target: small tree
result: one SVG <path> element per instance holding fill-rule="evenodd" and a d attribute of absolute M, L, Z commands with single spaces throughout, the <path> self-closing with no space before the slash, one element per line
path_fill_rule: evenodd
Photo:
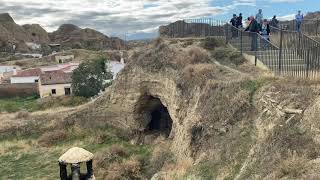
<path fill-rule="evenodd" d="M 106 65 L 107 59 L 102 57 L 98 59 L 93 61 L 82 63 L 79 66 L 73 73 L 72 76 L 72 89 L 74 94 L 78 96 L 88 97 L 92 97 L 96 95 L 102 90 L 104 89 L 104 86 L 105 80 L 112 76 L 112 74 L 108 69 L 107 71 Z"/>

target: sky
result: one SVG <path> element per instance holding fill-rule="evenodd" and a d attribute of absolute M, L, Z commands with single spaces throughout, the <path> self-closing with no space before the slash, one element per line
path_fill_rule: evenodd
<path fill-rule="evenodd" d="M 39 24 L 49 32 L 56 30 L 62 24 L 71 23 L 83 28 L 93 28 L 109 36 L 116 36 L 128 40 L 150 38 L 156 36 L 158 27 L 178 20 L 185 19 L 207 17 L 219 20 L 229 20 L 233 13 L 237 14 L 241 12 L 245 17 L 256 14 L 259 8 L 263 9 L 264 18 L 271 18 L 274 14 L 283 19 L 288 19 L 293 18 L 294 14 L 299 10 L 306 14 L 308 12 L 320 11 L 320 0 L 0 0 L 0 13 L 10 13 L 11 15 L 18 24 Z"/>

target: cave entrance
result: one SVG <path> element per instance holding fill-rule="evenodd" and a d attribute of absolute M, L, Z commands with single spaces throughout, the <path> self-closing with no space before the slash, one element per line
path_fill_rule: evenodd
<path fill-rule="evenodd" d="M 152 96 L 148 96 L 143 100 L 146 100 L 143 106 L 145 108 L 141 111 L 147 115 L 143 117 L 147 117 L 146 122 L 147 122 L 147 126 L 145 129 L 147 134 L 159 134 L 169 137 L 172 127 L 172 120 L 168 111 L 167 107 L 165 107 L 162 103 L 159 98 L 156 98 Z"/>

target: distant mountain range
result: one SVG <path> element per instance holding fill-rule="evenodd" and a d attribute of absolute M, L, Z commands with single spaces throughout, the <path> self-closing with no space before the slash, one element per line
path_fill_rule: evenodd
<path fill-rule="evenodd" d="M 124 41 L 119 38 L 115 37 L 109 37 L 98 31 L 88 28 L 82 29 L 74 25 L 70 24 L 65 24 L 60 26 L 57 31 L 52 32 L 54 33 L 49 33 L 38 24 L 18 25 L 8 13 L 3 13 L 5 14 L 0 14 L 0 51 L 12 51 L 14 44 L 16 47 L 16 51 L 21 52 L 32 52 L 40 47 L 45 48 L 49 48 L 48 44 L 61 44 L 62 48 L 67 49 L 77 49 L 100 50 L 117 50 L 126 49 L 127 47 Z"/>

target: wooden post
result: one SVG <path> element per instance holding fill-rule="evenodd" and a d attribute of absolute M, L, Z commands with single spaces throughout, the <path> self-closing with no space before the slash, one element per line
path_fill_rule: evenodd
<path fill-rule="evenodd" d="M 280 40 L 279 55 L 279 73 L 281 76 L 282 64 L 282 50 L 283 46 L 282 48 L 283 44 L 283 30 L 281 27 L 280 36 Z"/>
<path fill-rule="evenodd" d="M 92 162 L 94 161 L 91 160 L 87 162 L 86 161 L 87 171 L 87 175 L 88 179 L 93 178 L 93 167 Z"/>
<path fill-rule="evenodd" d="M 72 164 L 71 166 L 72 176 L 72 180 L 80 180 L 80 164 Z"/>
<path fill-rule="evenodd" d="M 67 178 L 67 169 L 66 164 L 59 162 L 60 172 L 60 179 L 63 180 L 67 180 L 68 176 Z"/>

